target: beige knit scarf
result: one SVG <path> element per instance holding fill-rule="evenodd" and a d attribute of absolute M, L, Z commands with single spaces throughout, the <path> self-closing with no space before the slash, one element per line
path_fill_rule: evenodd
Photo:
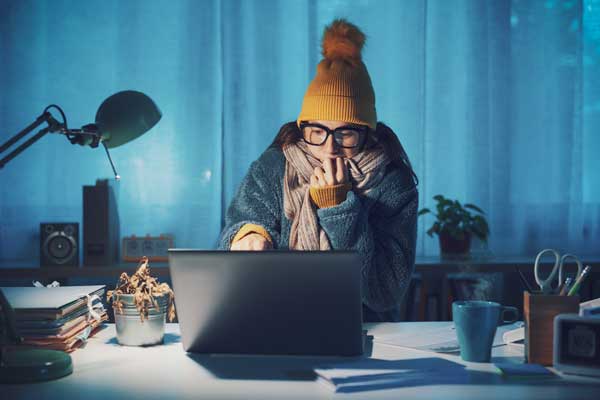
<path fill-rule="evenodd" d="M 295 250 L 330 250 L 331 246 L 325 232 L 319 225 L 315 206 L 311 201 L 309 192 L 310 178 L 315 167 L 323 164 L 309 152 L 306 143 L 300 141 L 294 144 L 284 145 L 283 150 L 286 159 L 284 179 L 284 195 L 283 200 L 285 216 L 292 221 L 289 242 L 289 248 Z M 366 193 L 379 183 L 383 177 L 385 168 L 390 161 L 381 148 L 376 148 L 361 152 L 352 158 L 347 160 L 350 173 L 350 178 L 355 194 L 361 194 Z"/>

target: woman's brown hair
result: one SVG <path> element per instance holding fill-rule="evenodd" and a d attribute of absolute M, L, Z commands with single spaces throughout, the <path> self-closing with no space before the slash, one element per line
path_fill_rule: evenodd
<path fill-rule="evenodd" d="M 412 177 L 414 184 L 418 186 L 418 178 L 414 171 L 407 155 L 402 145 L 393 130 L 382 122 L 378 122 L 375 130 L 368 129 L 367 138 L 361 151 L 376 147 L 381 147 L 386 155 L 391 159 L 391 163 L 397 167 L 406 169 Z M 271 145 L 271 147 L 283 148 L 284 145 L 295 143 L 301 139 L 301 133 L 295 120 L 287 123 L 282 126 Z"/>

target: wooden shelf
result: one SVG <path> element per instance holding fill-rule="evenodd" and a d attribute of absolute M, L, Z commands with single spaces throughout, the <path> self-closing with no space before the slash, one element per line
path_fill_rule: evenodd
<path fill-rule="evenodd" d="M 524 271 L 528 269 L 533 270 L 535 255 L 530 256 L 514 255 L 497 256 L 491 255 L 474 255 L 469 257 L 443 257 L 437 256 L 417 257 L 415 265 L 417 271 L 437 271 L 442 270 L 449 272 L 466 270 L 470 272 L 482 271 L 483 272 L 505 272 L 516 267 Z M 579 258 L 583 265 L 589 265 L 596 270 L 600 265 L 600 255 Z M 551 256 L 541 260 L 541 265 L 553 265 L 554 261 Z"/>
<path fill-rule="evenodd" d="M 15 279 L 22 279 L 26 278 L 40 280 L 64 279 L 75 278 L 108 278 L 116 280 L 124 272 L 130 275 L 134 273 L 138 267 L 137 263 L 120 264 L 111 266 L 87 266 L 76 267 L 54 266 L 35 267 L 30 265 L 17 263 L 11 264 L 6 263 L 0 267 L 0 280 Z M 154 263 L 150 265 L 152 275 L 159 277 L 169 277 L 169 271 L 167 263 Z"/>
<path fill-rule="evenodd" d="M 48 266 L 42 267 L 33 265 L 29 262 L 23 261 L 0 261 L 0 280 L 13 279 L 36 279 L 41 280 L 67 278 L 112 278 L 117 279 L 122 272 L 133 274 L 137 268 L 138 263 L 124 263 L 108 266 L 84 266 L 76 267 Z M 468 258 L 443 258 L 437 257 L 417 257 L 415 265 L 415 272 L 436 273 L 467 272 L 512 272 L 516 266 L 524 272 L 533 272 L 533 257 L 519 256 L 475 256 Z M 160 277 L 169 277 L 168 263 L 149 263 L 153 273 Z M 591 265 L 594 271 L 600 271 L 600 257 L 589 257 L 580 259 L 584 265 Z M 548 258 L 543 264 L 552 264 Z"/>

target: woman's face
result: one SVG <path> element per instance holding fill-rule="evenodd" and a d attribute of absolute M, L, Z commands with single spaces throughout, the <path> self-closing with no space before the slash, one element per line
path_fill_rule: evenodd
<path fill-rule="evenodd" d="M 308 144 L 307 147 L 312 155 L 321 161 L 328 159 L 334 159 L 339 157 L 350 158 L 359 153 L 360 145 L 354 148 L 342 147 L 335 140 L 333 134 L 330 134 L 322 145 L 318 145 Z M 306 121 L 310 124 L 316 124 L 324 126 L 332 130 L 344 126 L 353 125 L 346 122 L 340 121 L 310 120 L 312 121 Z M 327 133 L 317 128 L 305 128 L 302 132 L 305 140 L 315 142 L 315 140 L 310 140 L 309 135 L 313 132 L 319 135 L 323 135 Z M 362 133 L 361 135 L 359 145 L 364 141 L 364 136 Z"/>

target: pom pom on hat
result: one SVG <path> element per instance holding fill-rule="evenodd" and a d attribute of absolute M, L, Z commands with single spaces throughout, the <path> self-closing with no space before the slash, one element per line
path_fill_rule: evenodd
<path fill-rule="evenodd" d="M 315 76 L 307 88 L 300 113 L 297 119 L 298 127 L 301 121 L 321 120 L 340 121 L 368 126 L 372 129 L 376 129 L 377 119 L 375 104 L 375 96 L 370 77 L 366 67 L 362 60 L 361 52 L 365 42 L 365 34 L 355 25 L 343 19 L 336 19 L 324 29 L 322 41 L 322 54 L 324 58 L 319 62 Z"/>
<path fill-rule="evenodd" d="M 330 25 L 325 28 L 322 41 L 322 54 L 324 58 L 330 61 L 345 61 L 353 65 L 358 64 L 361 60 L 361 51 L 365 41 L 365 34 L 356 26 L 343 19 L 336 19 Z"/>

